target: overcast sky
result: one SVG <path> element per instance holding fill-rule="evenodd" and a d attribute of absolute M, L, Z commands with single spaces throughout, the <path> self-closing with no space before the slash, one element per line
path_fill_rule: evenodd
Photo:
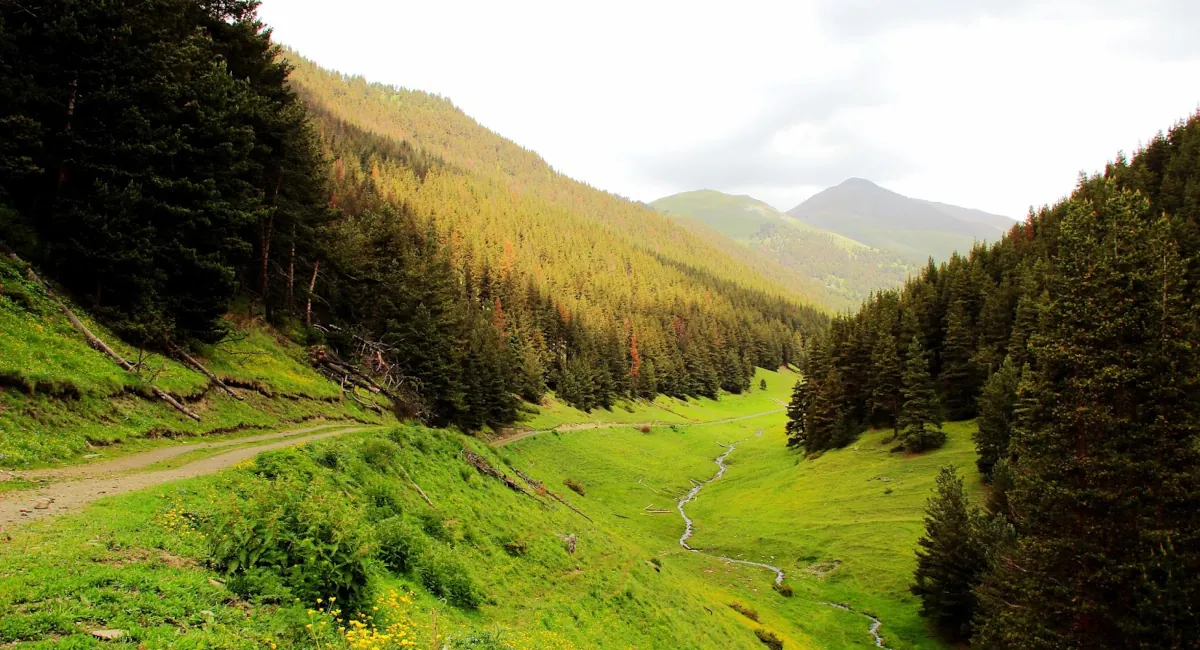
<path fill-rule="evenodd" d="M 322 65 L 377 81 L 442 94 L 484 125 L 542 155 L 557 169 L 595 186 L 643 201 L 699 187 L 755 196 L 785 210 L 825 187 L 856 175 L 904 194 L 1022 217 L 1029 207 L 1053 201 L 1070 191 L 1080 171 L 1097 171 L 1121 149 L 1128 152 L 1200 105 L 1200 0 L 829 0 L 765 2 L 618 0 L 594 3 L 549 1 L 264 0 L 260 13 L 279 39 Z"/>

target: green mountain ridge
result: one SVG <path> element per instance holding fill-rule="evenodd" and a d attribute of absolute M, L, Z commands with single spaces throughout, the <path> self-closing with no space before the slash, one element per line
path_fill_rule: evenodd
<path fill-rule="evenodd" d="M 700 223 L 725 235 L 742 245 L 737 247 L 747 249 L 819 284 L 821 290 L 821 301 L 838 309 L 853 309 L 874 290 L 899 286 L 916 269 L 915 265 L 889 252 L 814 226 L 779 211 L 766 203 L 745 195 L 735 196 L 712 190 L 700 190 L 663 197 L 649 204 L 685 224 Z"/>
<path fill-rule="evenodd" d="M 955 251 L 965 256 L 977 242 L 996 241 L 1017 222 L 1002 216 L 941 203 L 910 198 L 879 186 L 865 179 L 852 178 L 813 196 L 787 212 L 792 217 L 809 225 L 837 233 L 874 247 L 889 250 L 919 264 L 931 257 L 938 261 L 946 261 Z"/>

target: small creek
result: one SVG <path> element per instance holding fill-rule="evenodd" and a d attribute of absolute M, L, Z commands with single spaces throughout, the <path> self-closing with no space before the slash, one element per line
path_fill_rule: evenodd
<path fill-rule="evenodd" d="M 775 575 L 774 584 L 781 586 L 785 578 L 784 571 L 779 567 L 763 563 L 737 559 L 705 552 L 691 546 L 686 542 L 694 533 L 694 524 L 685 511 L 685 505 L 694 500 L 702 489 L 708 484 L 721 478 L 729 468 L 724 462 L 743 440 L 730 444 L 726 450 L 714 460 L 718 468 L 716 474 L 704 482 L 693 481 L 694 485 L 678 503 L 677 508 L 685 524 L 685 530 L 679 540 L 680 546 L 687 551 L 704 554 L 726 562 L 762 568 L 772 571 Z M 883 624 L 879 619 L 842 604 L 827 602 L 822 604 L 865 617 L 870 621 L 869 631 L 874 640 L 876 647 L 886 650 L 891 650 L 883 644 L 883 637 L 878 633 Z M 757 436 L 762 436 L 762 430 L 758 430 Z"/>

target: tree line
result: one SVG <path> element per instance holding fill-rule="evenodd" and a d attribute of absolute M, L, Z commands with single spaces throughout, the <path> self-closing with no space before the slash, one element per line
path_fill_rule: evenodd
<path fill-rule="evenodd" d="M 1121 154 L 1099 175 L 1082 177 L 1070 197 L 1030 214 L 1001 241 L 926 269 L 899 291 L 878 293 L 854 316 L 837 319 L 809 365 L 827 371 L 798 388 L 803 424 L 791 426 L 806 444 L 816 431 L 850 431 L 829 445 L 845 444 L 859 426 L 892 425 L 906 438 L 933 407 L 950 419 L 978 418 L 978 468 L 989 485 L 983 509 L 972 506 L 954 469 L 944 469 L 927 513 L 913 592 L 922 598 L 922 612 L 944 635 L 985 648 L 1191 648 L 1200 633 L 1200 416 L 1200 300 L 1200 117 L 1200 113 L 1158 135 L 1128 159 Z M 915 384 L 923 384 L 934 400 L 917 399 Z M 880 384 L 899 376 L 900 395 Z"/>
<path fill-rule="evenodd" d="M 799 362 L 802 339 L 828 322 L 823 313 L 799 303 L 788 289 L 759 275 L 646 208 L 565 178 L 532 154 L 478 126 L 444 99 L 329 73 L 274 44 L 253 0 L 154 0 L 100 3 L 32 0 L 0 7 L 0 238 L 65 287 L 104 324 L 135 345 L 160 349 L 219 341 L 228 334 L 227 311 L 240 309 L 273 323 L 280 331 L 386 378 L 398 404 L 431 422 L 471 429 L 514 422 L 524 400 L 538 402 L 550 390 L 580 409 L 607 408 L 622 398 L 708 395 L 749 390 L 753 369 Z"/>

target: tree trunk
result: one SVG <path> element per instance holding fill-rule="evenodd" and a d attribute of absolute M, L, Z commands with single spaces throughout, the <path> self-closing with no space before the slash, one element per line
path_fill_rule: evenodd
<path fill-rule="evenodd" d="M 125 370 L 136 374 L 134 367 L 105 343 L 91 332 L 77 317 L 73 312 L 32 269 L 28 268 L 26 272 L 31 281 L 41 286 L 48 296 L 56 302 L 72 326 L 83 335 L 90 346 L 103 353 Z M 196 421 L 200 421 L 200 417 L 164 391 L 150 384 L 149 387 L 154 394 L 177 410 Z M 15 254 L 6 251 L 10 258 L 16 261 L 21 261 Z"/>
<path fill-rule="evenodd" d="M 318 259 L 314 265 L 309 285 L 308 290 L 305 314 L 305 323 L 306 327 L 311 327 L 312 299 L 313 294 L 321 260 Z"/>
<path fill-rule="evenodd" d="M 180 347 L 172 343 L 168 343 L 171 349 L 180 357 L 185 361 L 203 374 L 224 391 L 239 401 L 244 401 L 243 397 L 235 392 L 218 377 L 195 359 L 189 355 Z"/>
<path fill-rule="evenodd" d="M 296 226 L 294 222 L 292 227 L 288 274 L 287 279 L 287 295 L 288 311 L 294 314 L 294 285 L 295 255 L 296 247 L 295 243 L 296 231 Z"/>

